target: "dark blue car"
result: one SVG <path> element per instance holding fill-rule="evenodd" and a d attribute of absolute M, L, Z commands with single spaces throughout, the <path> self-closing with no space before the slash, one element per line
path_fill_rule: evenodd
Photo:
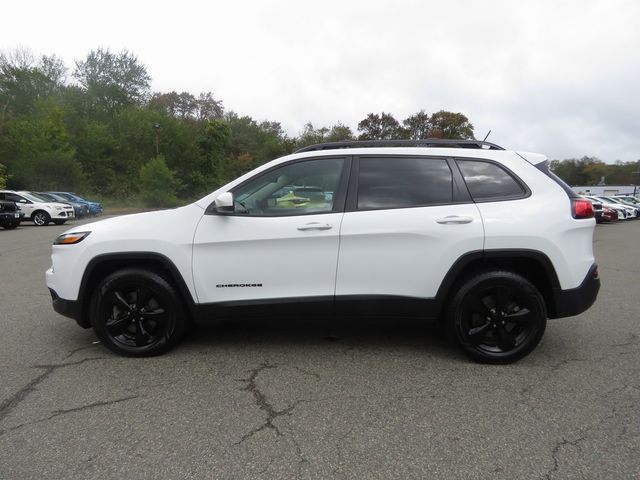
<path fill-rule="evenodd" d="M 89 201 L 83 198 L 72 192 L 48 192 L 46 193 L 54 194 L 61 197 L 77 203 L 85 204 L 88 206 L 90 214 L 95 216 L 101 214 L 103 211 L 103 207 L 101 203 Z"/>

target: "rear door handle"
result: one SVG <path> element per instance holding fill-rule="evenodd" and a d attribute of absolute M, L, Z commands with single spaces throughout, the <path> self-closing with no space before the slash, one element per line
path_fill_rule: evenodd
<path fill-rule="evenodd" d="M 328 230 L 332 228 L 332 225 L 329 224 L 316 222 L 311 222 L 313 223 L 307 223 L 296 228 L 300 231 L 317 230 Z"/>
<path fill-rule="evenodd" d="M 473 217 L 463 216 L 451 215 L 435 220 L 439 224 L 467 224 L 473 221 Z"/>

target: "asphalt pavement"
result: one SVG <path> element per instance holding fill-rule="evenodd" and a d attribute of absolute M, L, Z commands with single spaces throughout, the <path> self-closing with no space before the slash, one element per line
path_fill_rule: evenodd
<path fill-rule="evenodd" d="M 25 223 L 15 231 L 0 230 L 0 479 L 317 479 L 640 479 L 640 220 L 597 226 L 594 241 L 603 284 L 596 304 L 581 316 L 550 321 L 542 342 L 532 354 L 512 366 L 488 366 L 471 363 L 434 330 L 418 322 L 376 321 L 345 321 L 328 329 L 326 322 L 292 321 L 243 321 L 192 331 L 183 343 L 165 356 L 146 359 L 120 358 L 96 343 L 95 335 L 54 312 L 44 281 L 52 240 L 69 226 L 36 227 Z"/>

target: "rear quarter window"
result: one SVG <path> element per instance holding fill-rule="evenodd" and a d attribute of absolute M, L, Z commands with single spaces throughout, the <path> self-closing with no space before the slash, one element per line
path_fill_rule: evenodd
<path fill-rule="evenodd" d="M 522 198 L 528 196 L 528 191 L 519 180 L 518 180 L 509 172 L 501 166 L 491 162 L 479 160 L 456 160 L 469 191 L 474 201 L 487 201 L 506 200 Z"/>

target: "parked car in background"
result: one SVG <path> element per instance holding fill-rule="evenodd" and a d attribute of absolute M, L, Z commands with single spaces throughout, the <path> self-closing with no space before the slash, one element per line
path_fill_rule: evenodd
<path fill-rule="evenodd" d="M 32 194 L 45 200 L 49 202 L 56 202 L 71 205 L 74 209 L 74 211 L 76 218 L 83 218 L 89 215 L 90 213 L 88 204 L 75 201 L 68 200 L 58 195 L 52 193 L 36 192 L 31 192 Z"/>
<path fill-rule="evenodd" d="M 620 199 L 631 204 L 638 206 L 640 206 L 640 199 L 638 196 L 630 195 L 625 195 L 617 194 L 619 195 L 614 195 L 613 198 Z"/>
<path fill-rule="evenodd" d="M 0 193 L 0 200 L 7 200 L 16 203 L 24 213 L 24 220 L 31 219 L 36 226 L 46 226 L 52 221 L 58 225 L 63 225 L 66 221 L 75 217 L 74 210 L 72 206 L 54 202 L 47 202 L 40 198 L 32 195 L 28 192 L 24 191 L 18 191 L 2 190 Z"/>
<path fill-rule="evenodd" d="M 72 201 L 84 204 L 88 206 L 90 214 L 94 216 L 101 214 L 103 211 L 103 207 L 101 203 L 97 202 L 90 201 L 83 198 L 72 192 L 45 192 L 50 194 L 54 194 L 69 201 Z"/>
<path fill-rule="evenodd" d="M 603 207 L 607 207 L 615 211 L 618 215 L 618 220 L 624 220 L 628 218 L 633 214 L 629 211 L 623 206 L 619 204 L 600 199 L 599 197 L 591 196 L 584 196 L 591 201 L 595 201 L 601 203 Z"/>
<path fill-rule="evenodd" d="M 582 197 L 591 202 L 591 203 L 593 207 L 595 218 L 597 223 L 601 223 L 602 221 L 602 211 L 603 207 L 601 202 L 584 197 Z"/>
<path fill-rule="evenodd" d="M 0 226 L 6 229 L 13 229 L 17 227 L 20 223 L 24 214 L 20 210 L 16 203 L 12 201 L 8 201 L 0 200 Z"/>
<path fill-rule="evenodd" d="M 614 210 L 608 207 L 604 206 L 602 208 L 602 213 L 600 222 L 602 223 L 607 222 L 607 223 L 614 222 L 618 221 L 618 213 Z"/>
<path fill-rule="evenodd" d="M 634 205 L 618 199 L 608 196 L 598 196 L 596 197 L 603 201 L 607 201 L 611 203 L 620 205 L 626 209 L 630 214 L 629 218 L 636 218 L 640 217 L 640 207 L 637 207 Z"/>

